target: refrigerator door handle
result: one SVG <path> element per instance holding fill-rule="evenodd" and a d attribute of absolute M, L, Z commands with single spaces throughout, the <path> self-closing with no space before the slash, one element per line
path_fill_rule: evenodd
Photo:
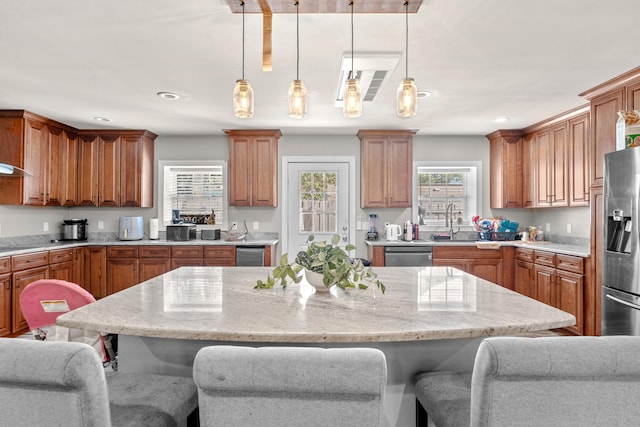
<path fill-rule="evenodd" d="M 606 293 L 605 297 L 609 299 L 619 303 L 637 310 L 640 310 L 640 305 L 635 304 L 621 299 Z"/>

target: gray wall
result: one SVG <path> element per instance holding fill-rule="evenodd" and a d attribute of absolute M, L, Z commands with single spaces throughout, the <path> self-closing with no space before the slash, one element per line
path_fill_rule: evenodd
<path fill-rule="evenodd" d="M 414 140 L 414 160 L 444 161 L 448 160 L 481 161 L 483 168 L 483 216 L 500 216 L 517 221 L 522 225 L 543 225 L 550 222 L 552 234 L 566 235 L 566 224 L 572 224 L 572 237 L 589 237 L 590 218 L 588 208 L 518 209 L 489 210 L 489 145 L 485 136 L 425 136 L 415 135 Z M 62 219 L 75 218 L 87 218 L 89 222 L 89 232 L 116 231 L 119 216 L 142 215 L 147 219 L 157 216 L 157 208 L 142 209 L 120 208 L 51 208 L 0 206 L 0 238 L 27 235 L 58 233 Z M 285 135 L 279 141 L 279 156 L 352 156 L 356 158 L 356 197 L 357 203 L 356 216 L 361 216 L 364 222 L 370 212 L 379 215 L 379 226 L 385 222 L 398 223 L 410 218 L 411 209 L 360 209 L 359 166 L 359 141 L 355 134 L 350 136 Z M 155 145 L 155 160 L 228 160 L 228 141 L 226 136 L 202 136 L 198 137 L 164 136 L 157 139 Z M 260 231 L 281 232 L 281 205 L 276 208 L 261 208 L 229 207 L 228 217 L 230 221 L 246 220 L 248 225 L 257 220 L 260 224 Z M 358 256 L 365 255 L 364 230 L 358 233 Z M 43 222 L 48 222 L 50 231 L 43 232 Z M 104 230 L 98 230 L 98 221 L 104 221 Z M 279 176 L 281 198 L 283 179 Z M 279 158 L 278 169 L 282 165 Z M 155 193 L 157 207 L 157 187 Z"/>

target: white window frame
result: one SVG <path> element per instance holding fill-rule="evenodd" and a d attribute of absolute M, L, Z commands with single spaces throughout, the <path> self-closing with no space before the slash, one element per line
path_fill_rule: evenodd
<path fill-rule="evenodd" d="M 413 161 L 413 180 L 412 189 L 413 193 L 412 212 L 413 223 L 419 223 L 419 217 L 418 208 L 419 202 L 417 181 L 419 168 L 448 169 L 453 169 L 470 170 L 470 176 L 469 191 L 473 192 L 475 188 L 475 200 L 471 196 L 469 203 L 469 212 L 463 219 L 462 225 L 467 226 L 471 226 L 471 218 L 473 214 L 482 214 L 482 161 Z M 438 226 L 445 226 L 444 221 L 429 220 L 419 228 L 424 228 Z"/>
<path fill-rule="evenodd" d="M 171 225 L 170 221 L 165 220 L 165 213 L 173 208 L 165 206 L 165 168 L 193 167 L 222 167 L 223 181 L 222 203 L 223 221 L 215 224 L 196 224 L 199 229 L 228 229 L 227 225 L 228 219 L 228 176 L 227 161 L 220 160 L 200 161 L 178 161 L 162 160 L 158 162 L 158 216 L 161 226 Z M 170 218 L 170 214 L 167 216 Z"/>

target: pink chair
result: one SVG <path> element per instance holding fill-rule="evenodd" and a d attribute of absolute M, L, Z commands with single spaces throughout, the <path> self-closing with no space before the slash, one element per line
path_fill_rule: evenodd
<path fill-rule="evenodd" d="M 105 366 L 110 363 L 114 371 L 117 370 L 117 358 L 111 342 L 113 336 L 103 335 L 97 332 L 78 329 L 56 327 L 57 316 L 96 301 L 92 295 L 77 284 L 58 279 L 42 279 L 33 282 L 26 286 L 20 295 L 19 299 L 21 310 L 34 337 L 39 340 L 56 341 L 66 341 L 81 342 L 91 345 L 99 354 Z"/>

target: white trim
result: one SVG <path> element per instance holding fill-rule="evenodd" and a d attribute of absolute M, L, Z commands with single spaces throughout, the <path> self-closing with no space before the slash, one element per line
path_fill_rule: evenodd
<path fill-rule="evenodd" d="M 283 184 L 282 189 L 282 223 L 281 228 L 282 232 L 281 245 L 283 254 L 288 252 L 288 201 L 289 177 L 285 176 L 288 170 L 289 163 L 347 163 L 349 166 L 349 178 L 350 182 L 349 189 L 349 205 L 348 209 L 349 227 L 349 242 L 356 245 L 356 169 L 356 160 L 355 156 L 282 156 L 282 180 Z"/>

